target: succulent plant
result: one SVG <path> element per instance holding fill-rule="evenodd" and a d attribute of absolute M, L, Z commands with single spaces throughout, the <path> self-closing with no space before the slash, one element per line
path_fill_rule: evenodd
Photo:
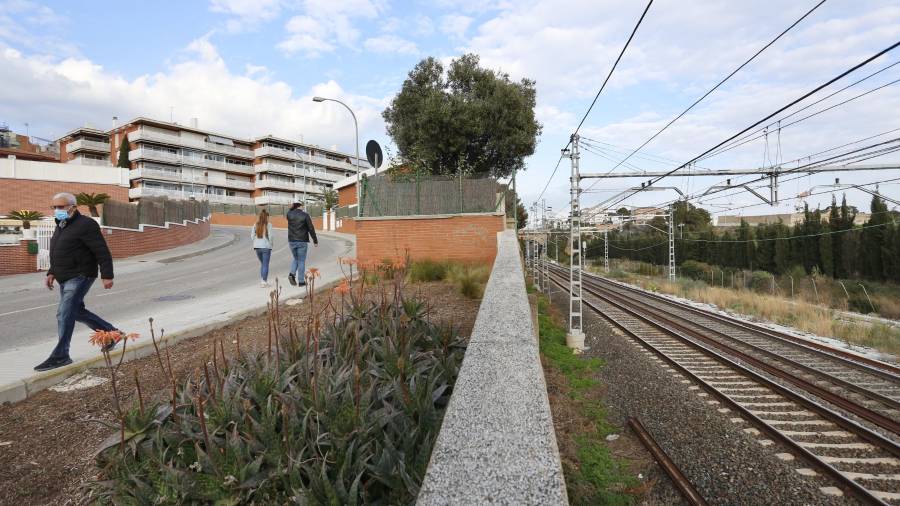
<path fill-rule="evenodd" d="M 398 288 L 394 297 L 382 296 L 380 304 L 346 292 L 348 308 L 316 334 L 302 336 L 292 324 L 282 324 L 277 310 L 269 312 L 274 331 L 272 348 L 259 354 L 240 353 L 225 363 L 224 356 L 214 370 L 173 387 L 172 410 L 153 409 L 150 414 L 125 416 L 129 437 L 124 449 L 111 444 L 97 455 L 104 479 L 90 485 L 101 503 L 126 504 L 411 504 L 415 502 L 465 350 L 465 341 L 453 327 L 429 322 L 425 302 L 404 298 Z M 397 284 L 406 276 L 394 276 Z"/>

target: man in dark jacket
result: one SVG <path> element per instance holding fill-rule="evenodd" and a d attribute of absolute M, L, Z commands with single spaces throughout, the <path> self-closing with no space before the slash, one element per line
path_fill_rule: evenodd
<path fill-rule="evenodd" d="M 97 222 L 80 214 L 77 209 L 75 196 L 69 193 L 60 193 L 53 197 L 52 206 L 57 226 L 51 239 L 49 252 L 51 265 L 46 277 L 46 286 L 52 290 L 54 281 L 59 282 L 60 300 L 57 313 L 58 329 L 58 343 L 48 359 L 34 368 L 38 371 L 45 371 L 73 363 L 68 352 L 75 322 L 80 322 L 95 330 L 114 331 L 115 327 L 85 308 L 84 299 L 98 275 L 98 265 L 104 288 L 109 290 L 113 285 L 113 262 L 110 252 Z M 107 352 L 114 347 L 113 343 L 104 348 Z"/>
<path fill-rule="evenodd" d="M 318 241 L 313 223 L 309 214 L 302 209 L 303 203 L 295 201 L 287 214 L 288 228 L 288 243 L 293 259 L 289 276 L 289 282 L 293 285 L 305 286 L 305 265 L 310 235 L 315 246 L 318 247 Z"/>

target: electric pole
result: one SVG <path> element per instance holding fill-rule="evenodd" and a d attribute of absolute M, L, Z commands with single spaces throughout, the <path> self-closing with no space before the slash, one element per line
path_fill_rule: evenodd
<path fill-rule="evenodd" d="M 571 140 L 571 151 L 563 150 L 563 156 L 568 155 L 571 161 L 570 218 L 570 293 L 569 316 L 569 333 L 566 343 L 577 351 L 584 349 L 584 339 L 582 313 L 582 260 L 581 213 L 580 205 L 579 138 L 578 134 L 573 134 Z"/>
<path fill-rule="evenodd" d="M 608 230 L 604 230 L 604 259 L 605 271 L 609 274 L 609 247 L 608 234 Z"/>
<path fill-rule="evenodd" d="M 669 206 L 668 221 L 669 256 L 668 279 L 674 282 L 676 277 L 675 268 L 674 223 L 674 204 Z"/>

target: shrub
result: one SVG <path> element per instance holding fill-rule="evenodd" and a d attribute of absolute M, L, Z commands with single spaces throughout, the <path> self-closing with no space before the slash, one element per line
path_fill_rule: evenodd
<path fill-rule="evenodd" d="M 709 278 L 709 272 L 711 267 L 707 264 L 692 260 L 687 260 L 680 265 L 679 271 L 681 276 L 700 280 Z"/>
<path fill-rule="evenodd" d="M 394 297 L 382 296 L 380 304 L 365 300 L 348 281 L 335 290 L 341 296 L 336 316 L 319 331 L 321 321 L 310 299 L 310 320 L 300 326 L 312 330 L 303 338 L 293 323 L 281 323 L 275 291 L 269 314 L 272 331 L 268 349 L 259 354 L 241 352 L 239 340 L 235 358 L 226 361 L 224 347 L 210 369 L 204 364 L 202 376 L 172 387 L 171 405 L 150 410 L 153 416 L 126 415 L 126 443 L 121 451 L 117 440 L 99 454 L 103 480 L 92 484 L 100 503 L 127 504 L 410 504 L 416 499 L 466 346 L 453 327 L 430 324 L 422 301 L 402 298 L 401 276 L 395 275 Z"/>
<path fill-rule="evenodd" d="M 457 284 L 462 294 L 466 297 L 472 299 L 481 299 L 487 282 L 490 276 L 490 268 L 485 265 L 471 265 L 453 264 L 448 271 L 448 278 Z"/>
<path fill-rule="evenodd" d="M 773 275 L 765 271 L 754 271 L 751 276 L 750 282 L 750 286 L 753 291 L 764 293 L 771 293 L 772 289 L 772 283 Z"/>
<path fill-rule="evenodd" d="M 439 262 L 432 260 L 419 260 L 411 263 L 409 269 L 409 279 L 413 282 L 424 282 L 441 281 L 447 278 L 449 267 L 449 263 L 445 262 Z"/>

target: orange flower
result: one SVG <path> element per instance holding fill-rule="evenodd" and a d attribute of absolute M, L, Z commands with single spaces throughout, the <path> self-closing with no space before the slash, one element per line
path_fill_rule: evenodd
<path fill-rule="evenodd" d="M 350 287 L 349 283 L 345 278 L 334 290 L 334 292 L 339 294 L 341 295 L 345 295 L 350 293 Z"/>
<path fill-rule="evenodd" d="M 319 270 L 318 268 L 311 268 L 307 270 L 306 278 L 311 280 L 312 279 L 318 278 L 320 277 Z"/>
<path fill-rule="evenodd" d="M 97 346 L 102 347 L 114 342 L 117 343 L 126 340 L 136 340 L 140 335 L 136 333 L 125 334 L 120 331 L 106 331 L 98 330 L 91 334 L 89 338 L 90 344 Z"/>
<path fill-rule="evenodd" d="M 398 257 L 392 261 L 392 268 L 395 270 L 401 270 L 405 268 L 406 264 L 405 259 Z"/>
<path fill-rule="evenodd" d="M 341 264 L 348 265 L 355 265 L 358 263 L 357 259 L 348 257 L 344 258 L 342 258 L 339 260 Z"/>

